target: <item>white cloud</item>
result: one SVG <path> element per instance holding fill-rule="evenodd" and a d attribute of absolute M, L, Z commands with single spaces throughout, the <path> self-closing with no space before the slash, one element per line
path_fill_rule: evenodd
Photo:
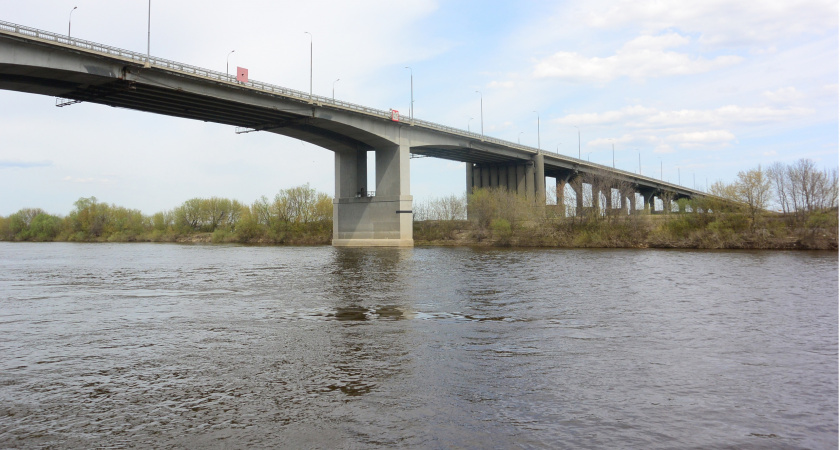
<path fill-rule="evenodd" d="M 62 179 L 62 181 L 73 183 L 89 183 L 106 184 L 110 184 L 111 180 L 107 179 L 97 178 L 83 178 L 67 176 Z"/>
<path fill-rule="evenodd" d="M 707 72 L 739 63 L 743 58 L 733 55 L 719 56 L 713 59 L 707 59 L 700 57 L 693 57 L 688 54 L 665 50 L 670 48 L 683 46 L 691 42 L 690 38 L 674 33 L 656 36 L 648 35 L 641 36 L 627 43 L 613 55 L 608 57 L 587 57 L 574 52 L 559 52 L 538 62 L 534 70 L 534 76 L 541 78 L 550 77 L 579 82 L 592 81 L 600 83 L 607 82 L 620 77 L 639 79 L 655 78 L 678 75 L 688 75 Z"/>
<path fill-rule="evenodd" d="M 515 83 L 512 81 L 492 81 L 486 85 L 488 86 L 486 87 L 493 89 L 510 89 L 515 87 Z"/>
<path fill-rule="evenodd" d="M 764 91 L 763 96 L 773 103 L 791 103 L 802 98 L 804 96 L 794 87 L 787 87 L 772 91 Z"/>
<path fill-rule="evenodd" d="M 675 143 L 682 147 L 688 148 L 728 144 L 736 139 L 734 134 L 727 130 L 708 130 L 706 131 L 698 131 L 679 133 L 670 135 L 665 138 L 666 141 Z"/>
<path fill-rule="evenodd" d="M 747 0 L 736 2 L 725 0 L 706 0 L 698 2 L 687 2 L 680 0 L 597 0 L 588 2 L 584 15 L 588 26 L 611 29 L 631 24 L 649 32 L 667 29 L 678 29 L 693 33 L 701 33 L 699 43 L 707 45 L 745 45 L 756 44 L 763 45 L 774 41 L 804 34 L 819 34 L 834 33 L 837 25 L 838 5 L 835 0 L 799 0 L 795 1 L 781 0 Z"/>
<path fill-rule="evenodd" d="M 728 105 L 712 110 L 691 110 L 687 109 L 666 111 L 636 105 L 619 110 L 595 113 L 572 114 L 555 120 L 556 124 L 597 125 L 620 124 L 636 128 L 646 127 L 665 128 L 670 127 L 696 125 L 717 127 L 735 123 L 772 123 L 810 115 L 814 113 L 812 109 L 795 107 L 783 108 L 761 107 L 744 107 L 733 105 Z"/>

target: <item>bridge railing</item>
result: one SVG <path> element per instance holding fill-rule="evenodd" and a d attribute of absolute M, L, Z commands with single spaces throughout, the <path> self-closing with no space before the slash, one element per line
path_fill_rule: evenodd
<path fill-rule="evenodd" d="M 385 119 L 391 119 L 391 112 L 308 93 L 259 81 L 238 82 L 235 77 L 228 74 L 140 53 L 33 28 L 0 20 L 0 32 L 4 31 L 79 48 L 140 63 L 196 76 L 225 83 L 229 83 L 321 105 L 327 105 Z M 508 141 L 411 117 L 409 118 L 401 117 L 401 122 L 460 136 L 522 150 L 536 154 L 548 155 L 583 166 L 613 172 L 631 178 L 699 194 L 704 194 L 698 191 L 611 167 L 594 163 L 577 158 Z"/>

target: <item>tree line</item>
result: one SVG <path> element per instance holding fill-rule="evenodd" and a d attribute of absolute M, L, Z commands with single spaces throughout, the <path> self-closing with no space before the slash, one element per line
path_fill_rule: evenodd
<path fill-rule="evenodd" d="M 660 194 L 662 209 L 655 214 L 638 205 L 633 215 L 629 206 L 618 208 L 621 198 L 639 201 L 633 184 L 613 177 L 609 173 L 587 174 L 571 181 L 562 193 L 547 191 L 548 206 L 537 206 L 535 201 L 503 189 L 477 189 L 468 196 L 449 196 L 417 203 L 415 207 L 415 242 L 432 242 L 445 245 L 474 244 L 573 247 L 669 247 L 692 248 L 780 248 L 837 249 L 838 228 L 838 170 L 818 170 L 814 161 L 803 159 L 789 165 L 775 163 L 766 169 L 759 167 L 739 172 L 736 180 L 730 183 L 716 182 L 709 189 L 709 196 L 692 199 L 675 199 L 666 193 Z M 582 195 L 583 211 L 578 211 L 579 204 L 576 195 Z"/>
<path fill-rule="evenodd" d="M 213 242 L 306 243 L 329 243 L 332 232 L 332 198 L 306 185 L 280 190 L 271 200 L 264 195 L 250 205 L 231 199 L 215 197 L 189 199 L 171 210 L 145 215 L 140 211 L 102 202 L 95 197 L 81 198 L 74 203 L 74 209 L 66 216 L 52 215 L 39 208 L 25 208 L 7 217 L 0 216 L 0 241 L 178 241 L 200 234 L 209 235 Z"/>

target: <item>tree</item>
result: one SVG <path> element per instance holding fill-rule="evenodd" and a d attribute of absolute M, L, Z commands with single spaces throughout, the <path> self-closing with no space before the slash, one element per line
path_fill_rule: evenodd
<path fill-rule="evenodd" d="M 756 168 L 745 172 L 742 171 L 738 173 L 738 182 L 734 184 L 735 190 L 738 200 L 746 204 L 751 218 L 751 225 L 754 229 L 757 215 L 761 211 L 766 210 L 771 192 L 771 182 L 760 165 Z"/>

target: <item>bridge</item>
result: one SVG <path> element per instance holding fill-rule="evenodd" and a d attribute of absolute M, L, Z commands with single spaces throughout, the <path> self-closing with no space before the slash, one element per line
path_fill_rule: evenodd
<path fill-rule="evenodd" d="M 257 81 L 238 81 L 235 76 L 7 22 L 0 21 L 0 89 L 55 96 L 57 106 L 86 102 L 235 126 L 238 132 L 263 131 L 292 137 L 335 152 L 335 185 L 333 233 L 333 246 L 412 246 L 412 198 L 410 194 L 409 165 L 412 154 L 465 162 L 467 192 L 477 188 L 501 188 L 515 191 L 541 205 L 546 205 L 546 177 L 556 178 L 558 205 L 564 205 L 565 185 L 571 186 L 576 198 L 575 214 L 581 214 L 587 209 L 635 213 L 639 195 L 647 211 L 653 212 L 657 196 L 666 210 L 671 210 L 671 200 L 706 196 L 702 192 L 614 168 L 422 120 L 397 116 L 395 112 L 375 109 Z M 375 152 L 375 186 L 367 186 L 368 151 Z"/>

